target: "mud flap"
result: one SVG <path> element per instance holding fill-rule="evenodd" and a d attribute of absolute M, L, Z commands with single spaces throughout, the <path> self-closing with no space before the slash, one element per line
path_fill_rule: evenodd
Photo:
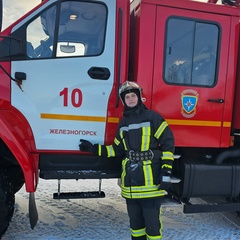
<path fill-rule="evenodd" d="M 36 205 L 34 192 L 30 192 L 29 195 L 29 217 L 31 229 L 35 229 L 34 228 L 36 225 L 38 221 L 38 213 Z"/>

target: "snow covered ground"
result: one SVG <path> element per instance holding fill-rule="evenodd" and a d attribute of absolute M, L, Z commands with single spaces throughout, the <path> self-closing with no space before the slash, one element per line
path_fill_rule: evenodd
<path fill-rule="evenodd" d="M 57 191 L 57 180 L 40 180 L 39 186 L 35 196 L 39 215 L 39 220 L 37 226 L 31 231 L 28 216 L 28 195 L 25 191 L 24 186 L 16 196 L 15 212 L 9 228 L 2 240 L 100 240 L 130 240 L 129 225 L 125 202 L 121 196 L 119 187 L 116 179 L 110 179 L 108 180 L 103 180 L 102 189 L 106 194 L 106 198 L 90 199 L 58 200 L 52 199 L 52 194 Z M 163 239 L 166 240 L 225 240 L 240 240 L 240 232 L 239 225 L 235 224 L 220 213 L 210 213 L 192 214 L 186 215 L 182 213 L 182 206 L 163 206 L 162 210 L 163 232 Z M 81 180 L 77 181 L 71 180 L 62 181 L 61 191 L 93 191 L 98 190 L 98 180 Z"/>

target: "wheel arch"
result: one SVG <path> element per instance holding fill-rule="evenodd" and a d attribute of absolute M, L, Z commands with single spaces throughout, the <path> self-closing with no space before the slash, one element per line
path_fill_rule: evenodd
<path fill-rule="evenodd" d="M 20 166 L 24 175 L 25 185 L 27 192 L 34 192 L 36 189 L 38 181 L 38 166 L 39 156 L 36 152 L 36 150 L 33 136 L 32 131 L 28 123 L 22 114 L 15 109 L 11 109 L 11 111 L 6 111 L 0 112 L 0 139 L 2 140 L 2 144 L 5 144 L 8 150 L 6 151 L 13 157 L 10 159 Z M 7 157 L 2 155 L 1 155 L 1 157 Z"/>

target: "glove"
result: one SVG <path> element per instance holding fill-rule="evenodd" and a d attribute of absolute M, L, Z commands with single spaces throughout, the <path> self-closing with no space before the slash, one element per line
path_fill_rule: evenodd
<path fill-rule="evenodd" d="M 79 150 L 81 151 L 94 153 L 96 155 L 97 153 L 98 147 L 97 145 L 99 144 L 94 144 L 94 145 L 90 142 L 86 140 L 82 139 L 80 139 Z"/>
<path fill-rule="evenodd" d="M 162 180 L 158 189 L 161 190 L 169 191 L 168 190 L 170 189 L 171 183 L 171 177 L 169 176 L 162 176 Z"/>
<path fill-rule="evenodd" d="M 168 190 L 170 189 L 171 183 L 171 171 L 167 170 L 169 171 L 166 171 L 162 170 L 162 173 L 160 178 L 161 180 L 160 185 L 158 189 L 161 190 L 169 191 Z"/>

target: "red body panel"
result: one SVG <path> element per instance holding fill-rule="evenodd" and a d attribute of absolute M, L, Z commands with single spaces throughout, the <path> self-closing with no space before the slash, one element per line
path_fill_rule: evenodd
<path fill-rule="evenodd" d="M 11 107 L 10 102 L 10 85 L 11 81 L 4 71 L 1 68 L 0 70 L 0 80 L 1 78 L 0 85 L 0 90 L 1 88 L 0 95 L 0 108 L 1 110 L 5 109 L 5 110 L 10 108 Z M 5 63 L 1 63 L 1 65 L 9 74 L 10 72 L 10 63 L 8 62 L 3 62 Z"/>
<path fill-rule="evenodd" d="M 3 141 L 8 147 L 18 161 L 23 171 L 25 179 L 26 186 L 26 190 L 30 192 L 35 191 L 37 185 L 38 179 L 38 154 L 33 153 L 36 151 L 33 137 L 31 129 L 27 121 L 20 112 L 11 107 L 10 93 L 10 89 L 11 84 L 17 84 L 9 78 L 6 73 L 5 74 L 1 68 L 0 73 L 0 89 L 1 87 L 0 96 L 0 127 L 1 125 L 0 137 Z M 10 74 L 10 62 L 4 62 L 0 65 Z"/>
<path fill-rule="evenodd" d="M 187 1 L 148 1 L 141 1 L 134 12 L 134 27 L 135 33 L 134 37 L 135 55 L 134 63 L 133 80 L 137 80 L 140 85 L 144 89 L 143 94 L 146 99 L 146 106 L 162 114 L 169 123 L 174 133 L 176 141 L 176 147 L 229 147 L 230 142 L 231 126 L 233 110 L 234 90 L 236 77 L 237 45 L 239 21 L 239 10 L 227 8 L 219 6 Z M 217 85 L 212 88 L 185 86 L 179 86 L 166 84 L 163 79 L 165 34 L 166 22 L 169 16 L 179 16 L 218 23 L 222 32 L 221 39 Z M 181 94 L 187 90 L 196 91 L 199 97 L 195 116 L 190 119 L 186 119 L 181 113 Z M 217 98 L 224 99 L 224 104 L 208 103 L 209 98 Z M 229 38 L 236 40 L 229 48 Z M 235 14 L 235 18 L 230 16 Z M 211 14 L 215 12 L 219 14 Z"/>
<path fill-rule="evenodd" d="M 26 186 L 26 190 L 30 192 L 35 191 L 37 185 L 38 179 L 38 154 L 36 154 L 35 146 L 33 137 L 31 129 L 28 123 L 21 113 L 12 108 L 12 109 L 8 110 L 0 111 L 0 127 L 1 125 L 0 137 L 5 143 L 18 161 L 23 171 L 25 179 Z"/>
<path fill-rule="evenodd" d="M 110 96 L 108 103 L 108 118 L 106 127 L 105 140 L 105 144 L 110 144 L 113 142 L 116 132 L 119 121 L 122 116 L 123 107 L 118 96 L 118 91 L 119 85 L 127 79 L 128 67 L 128 60 L 129 38 L 129 10 L 130 2 L 123 0 L 119 0 L 121 1 L 117 1 L 117 5 L 116 14 L 117 18 L 116 23 L 116 27 L 117 31 L 116 31 L 115 54 L 115 73 L 114 80 L 115 78 L 113 89 Z"/>
<path fill-rule="evenodd" d="M 231 47 L 235 48 L 233 49 L 238 48 L 238 58 L 237 60 L 238 62 L 236 74 L 236 81 L 235 92 L 234 107 L 233 124 L 233 128 L 238 129 L 240 129 L 240 113 L 239 109 L 240 103 L 240 40 L 239 42 L 240 36 L 240 23 L 237 28 L 238 30 L 238 34 L 239 34 L 238 38 L 236 37 L 237 38 L 236 43 L 234 46 Z"/>

